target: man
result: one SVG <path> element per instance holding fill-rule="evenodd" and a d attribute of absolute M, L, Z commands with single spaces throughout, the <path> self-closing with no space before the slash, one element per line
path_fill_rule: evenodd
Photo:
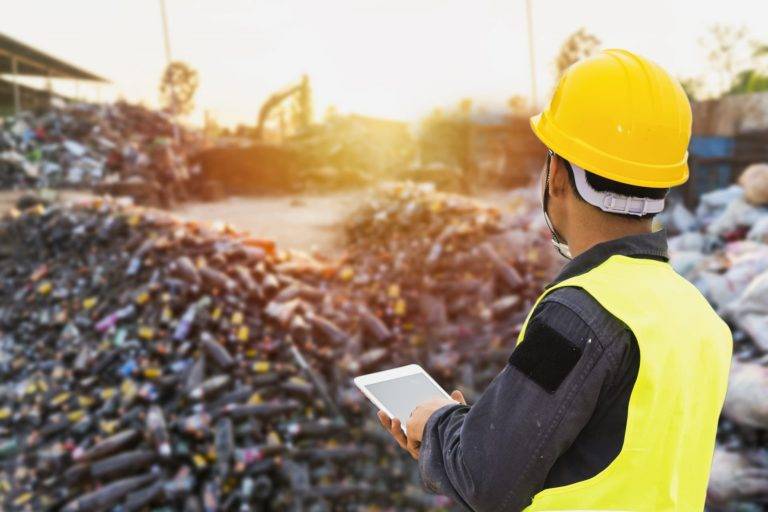
<path fill-rule="evenodd" d="M 572 258 L 531 311 L 507 365 L 473 406 L 467 406 L 459 392 L 452 393 L 453 400 L 435 400 L 413 410 L 404 436 L 399 423 L 379 412 L 381 422 L 418 461 L 422 480 L 428 489 L 448 495 L 467 509 L 479 511 L 570 510 L 702 511 L 719 415 L 725 394 L 732 346 L 731 333 L 698 291 L 668 266 L 665 233 L 652 231 L 652 216 L 662 210 L 667 189 L 688 180 L 687 151 L 691 128 L 691 109 L 681 86 L 656 64 L 625 50 L 609 50 L 572 66 L 562 78 L 546 111 L 530 120 L 535 134 L 549 149 L 542 178 L 543 209 L 557 249 Z"/>

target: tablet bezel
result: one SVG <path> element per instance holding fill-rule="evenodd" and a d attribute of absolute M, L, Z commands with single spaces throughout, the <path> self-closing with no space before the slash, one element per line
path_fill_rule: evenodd
<path fill-rule="evenodd" d="M 394 416 L 365 386 L 378 383 L 417 374 L 421 374 L 425 375 L 427 379 L 433 383 L 438 390 L 443 394 L 444 398 L 452 399 L 448 393 L 418 364 L 412 364 L 404 366 L 355 377 L 353 381 L 358 388 L 378 409 L 384 411 L 393 420 Z M 406 431 L 406 421 L 401 421 L 402 431 Z"/>

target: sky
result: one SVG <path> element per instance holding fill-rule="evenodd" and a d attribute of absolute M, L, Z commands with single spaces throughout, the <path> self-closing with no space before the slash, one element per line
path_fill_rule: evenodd
<path fill-rule="evenodd" d="M 531 95 L 525 0 L 166 0 L 172 58 L 190 63 L 201 75 L 192 122 L 200 122 L 205 110 L 225 125 L 254 124 L 261 103 L 273 92 L 297 82 L 304 72 L 310 75 L 317 119 L 332 105 L 341 112 L 415 121 L 437 107 L 454 107 L 461 98 L 471 97 L 476 105 L 500 108 L 511 95 Z M 111 80 L 110 86 L 55 82 L 56 91 L 91 99 L 109 100 L 118 97 L 157 106 L 159 81 L 165 62 L 159 0 L 2 0 L 1 32 Z M 714 22 L 746 27 L 753 35 L 767 38 L 768 0 L 703 1 L 699 0 L 532 0 L 537 89 L 541 104 L 554 86 L 553 61 L 564 38 L 582 26 L 600 38 L 604 47 L 625 47 L 653 59 L 680 78 L 703 73 L 708 65 L 700 40 Z"/>

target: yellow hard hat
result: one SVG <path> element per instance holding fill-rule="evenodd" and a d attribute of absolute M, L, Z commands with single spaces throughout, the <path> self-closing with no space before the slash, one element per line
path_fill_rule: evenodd
<path fill-rule="evenodd" d="M 585 170 L 620 183 L 651 188 L 666 188 L 684 183 L 688 179 L 687 150 L 691 133 L 692 116 L 689 101 L 679 82 L 658 65 L 626 50 L 611 49 L 572 65 L 561 78 L 547 108 L 541 114 L 531 117 L 531 126 L 537 137 L 551 150 Z"/>

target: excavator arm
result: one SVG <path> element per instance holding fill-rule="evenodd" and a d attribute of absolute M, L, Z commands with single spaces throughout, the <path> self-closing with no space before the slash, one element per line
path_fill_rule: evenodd
<path fill-rule="evenodd" d="M 288 98 L 294 95 L 309 95 L 309 87 L 308 78 L 305 74 L 299 83 L 277 92 L 271 95 L 262 105 L 260 109 L 256 131 L 256 136 L 257 140 L 262 140 L 264 126 L 272 110 Z"/>

